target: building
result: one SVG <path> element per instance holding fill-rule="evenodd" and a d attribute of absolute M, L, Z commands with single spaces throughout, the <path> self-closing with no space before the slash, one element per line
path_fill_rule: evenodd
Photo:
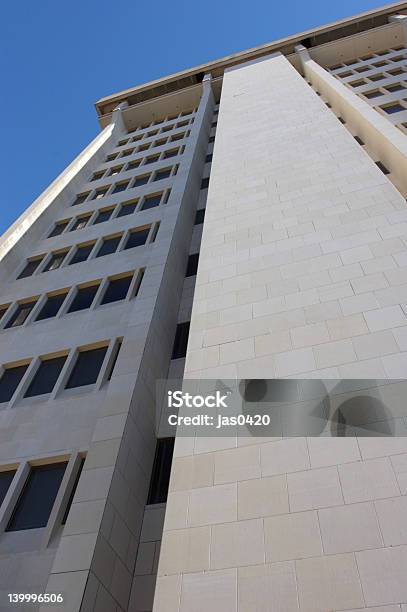
<path fill-rule="evenodd" d="M 10 601 L 9 593 L 62 593 L 63 604 L 31 605 L 31 609 L 94 612 L 255 612 L 323 612 L 361 609 L 391 612 L 407 611 L 407 420 L 396 418 L 397 437 L 252 439 L 250 444 L 239 444 L 236 438 L 177 438 L 171 465 L 174 432 L 163 417 L 156 423 L 156 380 L 181 377 L 196 379 L 309 378 L 358 381 L 383 380 L 380 397 L 399 398 L 407 370 L 407 3 L 401 2 L 247 51 L 101 99 L 96 106 L 102 130 L 98 136 L 5 233 L 0 242 L 0 572 L 1 610 L 23 609 Z"/>

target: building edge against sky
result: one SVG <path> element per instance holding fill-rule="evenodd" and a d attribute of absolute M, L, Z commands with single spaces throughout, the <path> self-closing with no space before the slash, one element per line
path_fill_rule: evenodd
<path fill-rule="evenodd" d="M 175 435 L 163 418 L 156 423 L 156 380 L 168 378 L 313 378 L 355 381 L 340 392 L 341 401 L 364 380 L 358 392 L 374 401 L 368 390 L 380 379 L 380 398 L 391 403 L 404 394 L 407 357 L 407 3 L 397 3 L 106 97 L 96 104 L 102 132 L 10 228 L 0 240 L 0 610 L 20 609 L 9 602 L 9 593 L 34 592 L 62 593 L 66 611 L 196 612 L 206 610 L 229 612 L 276 611 L 407 610 L 407 424 L 402 416 L 395 419 L 397 437 L 252 439 L 248 445 L 234 438 L 176 438 L 168 494 L 166 489 Z M 32 607 L 60 610 L 62 605 Z"/>

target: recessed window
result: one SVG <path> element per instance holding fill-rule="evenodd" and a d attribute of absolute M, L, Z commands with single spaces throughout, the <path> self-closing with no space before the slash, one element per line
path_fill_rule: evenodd
<path fill-rule="evenodd" d="M 159 155 L 155 155 L 146 158 L 144 163 L 145 165 L 154 163 L 158 161 L 159 159 Z"/>
<path fill-rule="evenodd" d="M 355 80 L 357 81 L 352 81 L 348 83 L 351 87 L 355 88 L 360 86 L 365 85 L 365 81 L 361 80 Z"/>
<path fill-rule="evenodd" d="M 187 322 L 179 323 L 176 328 L 176 332 L 173 346 L 172 357 L 170 358 L 175 359 L 184 358 L 186 355 L 189 333 L 190 323 L 189 321 Z"/>
<path fill-rule="evenodd" d="M 58 379 L 67 358 L 65 355 L 61 357 L 59 357 L 41 360 L 40 364 L 24 396 L 25 397 L 32 397 L 51 393 Z"/>
<path fill-rule="evenodd" d="M 20 279 L 28 277 L 32 275 L 37 269 L 42 261 L 44 256 L 41 256 L 41 257 L 33 259 L 28 260 L 26 265 L 22 271 L 18 276 L 17 278 Z"/>
<path fill-rule="evenodd" d="M 119 355 L 122 344 L 122 339 L 119 339 L 115 344 L 114 349 L 113 349 L 110 361 L 106 374 L 106 381 L 110 381 Z"/>
<path fill-rule="evenodd" d="M 94 173 L 91 178 L 91 181 L 95 181 L 101 179 L 103 176 L 105 171 L 99 171 Z"/>
<path fill-rule="evenodd" d="M 337 117 L 338 119 L 342 124 L 346 124 L 346 121 L 340 116 Z"/>
<path fill-rule="evenodd" d="M 346 71 L 338 73 L 335 76 L 342 78 L 345 78 L 351 76 L 353 73 L 351 71 L 347 70 Z"/>
<path fill-rule="evenodd" d="M 17 305 L 17 307 L 14 312 L 5 325 L 5 329 L 17 327 L 23 325 L 32 311 L 38 300 L 33 300 L 33 301 L 22 303 Z"/>
<path fill-rule="evenodd" d="M 404 74 L 405 74 L 403 70 L 399 68 L 395 69 L 386 71 L 389 72 L 387 73 L 393 76 Z"/>
<path fill-rule="evenodd" d="M 100 285 L 98 284 L 88 286 L 84 287 L 79 287 L 76 292 L 75 296 L 68 310 L 68 313 L 76 312 L 82 310 L 90 308 Z"/>
<path fill-rule="evenodd" d="M 392 114 L 400 112 L 407 110 L 407 108 L 402 106 L 401 105 L 396 103 L 397 104 L 393 104 L 386 106 L 379 107 L 383 110 L 388 114 Z"/>
<path fill-rule="evenodd" d="M 106 255 L 111 254 L 115 252 L 121 240 L 121 236 L 122 235 L 103 239 L 102 243 L 95 257 L 100 257 Z"/>
<path fill-rule="evenodd" d="M 55 463 L 57 464 L 38 466 L 32 467 L 22 492 L 19 498 L 7 527 L 5 531 L 15 531 L 46 527 L 66 469 L 67 462 Z"/>
<path fill-rule="evenodd" d="M 379 81 L 385 78 L 383 74 L 378 74 L 380 75 L 368 76 L 369 80 L 374 82 Z"/>
<path fill-rule="evenodd" d="M 142 152 L 148 150 L 150 148 L 151 144 L 152 143 L 146 143 L 144 144 L 139 146 L 137 150 L 139 151 L 137 152 Z"/>
<path fill-rule="evenodd" d="M 93 224 L 97 224 L 108 221 L 110 218 L 112 214 L 114 209 L 110 207 L 110 209 L 101 210 L 98 212 Z"/>
<path fill-rule="evenodd" d="M 6 367 L 3 372 L 0 379 L 0 403 L 6 402 L 10 401 L 28 368 L 28 364 L 18 366 L 10 367 Z"/>
<path fill-rule="evenodd" d="M 57 315 L 67 295 L 67 292 L 55 295 L 49 296 L 48 295 L 46 301 L 35 320 L 38 321 L 54 317 Z"/>
<path fill-rule="evenodd" d="M 121 155 L 121 157 L 123 157 L 130 156 L 134 151 L 134 149 L 130 149 L 123 151 Z"/>
<path fill-rule="evenodd" d="M 128 249 L 144 245 L 146 243 L 150 229 L 150 227 L 140 230 L 135 230 L 131 231 L 125 244 L 124 249 Z"/>
<path fill-rule="evenodd" d="M 366 98 L 371 99 L 382 96 L 384 94 L 379 90 L 373 90 L 375 91 L 367 92 L 366 92 L 363 94 Z"/>
<path fill-rule="evenodd" d="M 95 191 L 94 195 L 93 195 L 92 199 L 95 200 L 103 198 L 106 194 L 109 188 L 110 187 L 104 187 Z"/>
<path fill-rule="evenodd" d="M 121 172 L 123 167 L 122 164 L 121 166 L 117 166 L 112 168 L 109 173 L 109 176 L 115 176 Z"/>
<path fill-rule="evenodd" d="M 69 262 L 69 265 L 71 265 L 82 262 L 87 260 L 93 248 L 95 243 L 94 242 L 86 245 L 78 246 L 72 258 Z"/>
<path fill-rule="evenodd" d="M 122 146 L 126 145 L 129 141 L 129 139 L 123 139 L 125 140 L 121 140 L 118 142 L 118 146 Z"/>
<path fill-rule="evenodd" d="M 132 187 L 135 188 L 143 185 L 147 183 L 148 183 L 149 179 L 151 175 L 149 174 L 145 174 L 147 175 L 138 176 L 133 183 Z"/>
<path fill-rule="evenodd" d="M 154 195 L 146 196 L 143 201 L 141 208 L 142 211 L 153 208 L 154 207 L 159 206 L 162 197 L 162 193 Z"/>
<path fill-rule="evenodd" d="M 161 131 L 162 132 L 167 132 L 173 129 L 174 127 L 174 125 L 169 125 L 171 126 L 164 126 Z"/>
<path fill-rule="evenodd" d="M 136 142 L 142 140 L 144 136 L 145 135 L 137 135 L 132 138 L 132 142 Z"/>
<path fill-rule="evenodd" d="M 165 503 L 167 499 L 174 445 L 174 438 L 162 438 L 157 440 L 156 450 L 152 472 L 148 497 L 147 504 Z"/>
<path fill-rule="evenodd" d="M 69 222 L 69 220 L 65 220 L 56 223 L 48 236 L 48 238 L 52 237 L 57 236 L 63 233 L 63 232 L 66 228 Z"/>
<path fill-rule="evenodd" d="M 149 131 L 146 135 L 147 138 L 154 136 L 158 133 L 158 130 L 152 130 L 154 131 Z"/>
<path fill-rule="evenodd" d="M 0 322 L 7 311 L 9 307 L 9 305 L 5 305 L 7 306 L 0 306 Z"/>
<path fill-rule="evenodd" d="M 106 162 L 112 161 L 116 159 L 118 155 L 118 153 L 112 153 L 114 154 L 109 154 L 106 158 Z"/>
<path fill-rule="evenodd" d="M 135 169 L 139 167 L 140 165 L 141 160 L 137 160 L 130 162 L 126 167 L 126 171 L 130 171 Z"/>
<path fill-rule="evenodd" d="M 125 299 L 127 295 L 132 279 L 132 276 L 128 276 L 120 278 L 110 280 L 102 298 L 101 305 L 106 304 Z"/>
<path fill-rule="evenodd" d="M 85 228 L 91 216 L 92 215 L 88 215 L 86 216 L 80 217 L 75 220 L 70 230 L 71 231 L 79 230 Z"/>
<path fill-rule="evenodd" d="M 56 270 L 61 267 L 64 260 L 68 252 L 68 249 L 64 251 L 60 251 L 57 253 L 52 253 L 47 264 L 45 264 L 45 269 L 44 267 L 43 272 L 47 272 L 51 270 Z"/>
<path fill-rule="evenodd" d="M 118 193 L 123 191 L 126 190 L 129 184 L 129 181 L 125 181 L 123 182 L 117 183 L 114 187 L 112 193 Z"/>
<path fill-rule="evenodd" d="M 213 143 L 215 140 L 215 136 L 210 136 L 209 141 L 209 143 Z"/>
<path fill-rule="evenodd" d="M 139 200 L 132 200 L 134 201 L 125 202 L 122 204 L 117 215 L 117 217 L 128 216 L 126 215 L 133 214 L 137 206 Z"/>
<path fill-rule="evenodd" d="M 399 91 L 403 91 L 407 88 L 401 84 L 399 82 L 398 84 L 386 86 L 386 90 L 391 93 Z"/>
<path fill-rule="evenodd" d="M 81 351 L 78 355 L 74 366 L 66 386 L 67 389 L 90 385 L 95 383 L 97 379 L 107 351 L 107 346 L 99 348 Z"/>
<path fill-rule="evenodd" d="M 86 200 L 90 193 L 91 192 L 86 192 L 88 193 L 84 193 L 77 195 L 75 200 L 72 205 L 74 206 L 77 205 L 82 204 Z"/>
<path fill-rule="evenodd" d="M 154 147 L 160 147 L 166 144 L 167 142 L 167 138 L 163 138 L 163 139 L 156 140 L 154 143 Z"/>
<path fill-rule="evenodd" d="M 157 181 L 165 179 L 170 177 L 171 176 L 172 168 L 165 168 L 167 169 L 163 169 L 156 172 L 154 176 L 154 181 Z"/>
<path fill-rule="evenodd" d="M 85 457 L 83 457 L 80 462 L 79 468 L 78 471 L 76 475 L 75 481 L 71 491 L 64 515 L 61 522 L 62 525 L 65 525 L 68 517 L 69 513 L 74 497 L 77 487 L 83 468 L 85 461 Z"/>
<path fill-rule="evenodd" d="M 12 481 L 16 472 L 16 470 L 6 470 L 8 471 L 4 471 L 0 472 L 0 506 L 1 506 L 8 491 Z"/>
<path fill-rule="evenodd" d="M 363 146 L 365 144 L 359 136 L 354 136 L 354 138 L 359 145 Z"/>
<path fill-rule="evenodd" d="M 376 162 L 375 162 L 377 167 L 385 174 L 390 174 L 390 169 L 389 171 L 382 162 L 378 161 Z"/>
<path fill-rule="evenodd" d="M 369 70 L 370 70 L 370 66 L 361 66 L 363 67 L 356 68 L 356 72 L 361 73 L 365 72 Z"/>
<path fill-rule="evenodd" d="M 196 211 L 195 221 L 194 224 L 197 225 L 202 224 L 204 221 L 205 213 L 205 209 L 200 209 Z"/>
<path fill-rule="evenodd" d="M 387 62 L 385 61 L 378 61 L 380 62 L 376 62 L 372 63 L 372 66 L 377 67 L 382 67 L 387 65 Z"/>
<path fill-rule="evenodd" d="M 399 56 L 395 56 L 390 58 L 392 62 L 396 62 L 401 61 L 405 59 L 403 55 L 397 55 Z"/>
<path fill-rule="evenodd" d="M 177 148 L 178 149 L 173 149 L 165 151 L 163 155 L 164 158 L 166 159 L 174 157 L 178 155 L 179 153 L 179 149 Z"/>
<path fill-rule="evenodd" d="M 176 127 L 177 129 L 183 127 L 187 126 L 189 122 L 187 121 L 183 121 L 181 122 L 176 124 Z"/>
<path fill-rule="evenodd" d="M 185 276 L 188 277 L 193 276 L 197 274 L 198 263 L 199 257 L 199 253 L 195 253 L 190 255 L 189 254 L 186 272 Z"/>
<path fill-rule="evenodd" d="M 180 134 L 176 134 L 172 136 L 171 135 L 170 142 L 173 142 L 181 140 L 186 136 L 185 132 Z"/>
<path fill-rule="evenodd" d="M 209 185 L 209 177 L 202 178 L 201 185 L 200 189 L 207 189 Z"/>

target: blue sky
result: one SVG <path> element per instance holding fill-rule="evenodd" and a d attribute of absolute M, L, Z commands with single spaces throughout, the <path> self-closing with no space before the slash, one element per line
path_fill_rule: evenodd
<path fill-rule="evenodd" d="M 1 127 L 2 141 L 0 150 L 1 196 L 0 235 L 99 131 L 93 104 L 100 97 L 183 69 L 310 28 L 381 6 L 384 2 L 375 0 L 293 0 L 289 3 L 274 0 L 178 0 L 166 1 L 120 0 L 70 0 L 66 3 L 52 0 L 25 1 L 3 3 L 0 30 L 0 56 L 2 115 Z"/>

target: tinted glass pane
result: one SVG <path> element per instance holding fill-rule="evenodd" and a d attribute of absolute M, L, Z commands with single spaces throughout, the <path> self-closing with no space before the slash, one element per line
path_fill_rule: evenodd
<path fill-rule="evenodd" d="M 103 240 L 102 244 L 96 256 L 97 257 L 99 257 L 110 254 L 115 252 L 118 246 L 121 239 L 121 236 L 120 236 L 112 238 Z"/>
<path fill-rule="evenodd" d="M 159 194 L 154 196 L 148 197 L 145 198 L 142 205 L 141 210 L 146 210 L 155 207 L 159 205 L 161 201 L 162 194 Z"/>
<path fill-rule="evenodd" d="M 15 470 L 10 470 L 8 471 L 0 472 L 0 507 L 6 495 L 15 474 Z"/>
<path fill-rule="evenodd" d="M 200 209 L 196 211 L 195 224 L 202 224 L 204 221 L 205 213 L 205 209 Z"/>
<path fill-rule="evenodd" d="M 85 194 L 81 194 L 76 197 L 76 199 L 73 203 L 73 205 L 77 205 L 82 203 L 85 201 L 89 194 L 89 192 Z"/>
<path fill-rule="evenodd" d="M 28 367 L 28 365 L 19 366 L 5 369 L 0 379 L 0 402 L 9 402 L 18 386 L 24 375 Z"/>
<path fill-rule="evenodd" d="M 93 248 L 94 244 L 93 244 L 81 247 L 77 249 L 73 257 L 69 263 L 69 265 L 82 262 L 86 260 L 89 256 Z"/>
<path fill-rule="evenodd" d="M 201 184 L 201 189 L 204 189 L 208 188 L 209 184 L 209 177 L 205 177 L 207 178 L 202 179 Z"/>
<path fill-rule="evenodd" d="M 134 213 L 135 210 L 137 206 L 137 202 L 132 202 L 134 203 L 124 204 L 122 205 L 117 216 L 118 217 L 120 217 L 128 215 Z"/>
<path fill-rule="evenodd" d="M 38 267 L 42 260 L 42 259 L 43 258 L 39 259 L 28 261 L 25 267 L 18 277 L 20 280 L 20 278 L 24 278 L 32 275 Z"/>
<path fill-rule="evenodd" d="M 164 158 L 170 158 L 178 155 L 179 150 L 178 149 L 175 149 L 167 151 L 164 154 Z"/>
<path fill-rule="evenodd" d="M 84 228 L 87 224 L 89 220 L 90 217 L 88 216 L 89 217 L 85 217 L 77 219 L 74 223 L 70 230 L 71 231 L 73 231 Z"/>
<path fill-rule="evenodd" d="M 78 290 L 72 302 L 68 312 L 74 312 L 89 308 L 91 305 L 98 289 L 100 285 L 96 285 L 88 287 L 78 289 Z"/>
<path fill-rule="evenodd" d="M 55 225 L 55 226 L 49 235 L 49 237 L 51 237 L 56 236 L 61 234 L 67 226 L 68 225 L 68 221 L 64 221 L 66 222 L 59 223 Z"/>
<path fill-rule="evenodd" d="M 132 277 L 127 277 L 123 278 L 117 279 L 110 281 L 102 299 L 102 304 L 110 303 L 116 301 L 125 299 L 132 279 Z"/>
<path fill-rule="evenodd" d="M 138 231 L 131 232 L 124 248 L 127 249 L 139 246 L 145 244 L 149 233 L 150 228 L 146 228 L 146 229 Z"/>
<path fill-rule="evenodd" d="M 71 388 L 78 387 L 95 383 L 99 374 L 107 349 L 107 347 L 101 347 L 103 348 L 80 352 L 77 359 L 67 384 L 65 388 Z"/>
<path fill-rule="evenodd" d="M 100 211 L 97 216 L 94 222 L 94 224 L 97 224 L 109 220 L 111 216 L 113 211 L 111 210 L 107 211 Z"/>
<path fill-rule="evenodd" d="M 193 276 L 197 274 L 198 263 L 199 259 L 199 255 L 200 254 L 197 253 L 193 254 L 188 257 L 188 261 L 186 273 L 185 277 Z"/>
<path fill-rule="evenodd" d="M 79 468 L 78 473 L 75 480 L 68 502 L 63 518 L 61 522 L 62 525 L 66 524 L 66 522 L 72 503 L 76 490 L 83 468 L 84 463 L 86 458 L 82 458 Z"/>
<path fill-rule="evenodd" d="M 125 190 L 127 187 L 129 183 L 127 182 L 125 183 L 120 183 L 115 186 L 112 193 L 117 193 Z"/>
<path fill-rule="evenodd" d="M 56 316 L 65 299 L 67 294 L 61 294 L 57 295 L 48 297 L 46 302 L 38 315 L 36 319 L 37 321 L 46 319 L 52 317 Z"/>
<path fill-rule="evenodd" d="M 171 169 L 165 169 L 167 170 L 163 170 L 156 173 L 154 179 L 155 181 L 162 180 L 168 178 L 171 174 Z"/>
<path fill-rule="evenodd" d="M 147 158 L 145 162 L 145 164 L 150 164 L 155 162 L 158 161 L 159 157 L 157 154 L 156 156 L 152 156 Z"/>
<path fill-rule="evenodd" d="M 134 183 L 133 182 L 133 187 L 135 187 L 143 185 L 147 183 L 150 177 L 150 175 L 144 175 L 146 176 L 137 177 Z"/>
<path fill-rule="evenodd" d="M 0 307 L 0 322 L 1 320 L 7 311 L 8 310 L 8 306 L 4 306 L 6 307 Z"/>
<path fill-rule="evenodd" d="M 166 438 L 157 440 L 156 451 L 152 473 L 150 484 L 150 487 L 147 504 L 151 504 L 162 503 L 166 502 L 167 498 L 174 445 L 174 438 Z"/>
<path fill-rule="evenodd" d="M 172 359 L 185 358 L 186 354 L 189 332 L 190 322 L 185 322 L 177 325 L 176 331 L 173 348 Z"/>
<path fill-rule="evenodd" d="M 35 301 L 27 303 L 21 304 L 20 303 L 17 307 L 15 311 L 11 317 L 6 324 L 5 327 L 6 328 L 16 327 L 21 325 L 25 322 L 37 302 Z"/>
<path fill-rule="evenodd" d="M 66 360 L 66 356 L 60 357 L 42 361 L 33 379 L 26 392 L 24 397 L 31 397 L 48 393 L 50 393 L 53 389 L 60 373 Z"/>
<path fill-rule="evenodd" d="M 12 531 L 45 527 L 47 523 L 56 497 L 66 468 L 66 462 L 52 465 L 34 467 L 32 468 L 9 523 L 7 527 L 7 531 Z"/>
<path fill-rule="evenodd" d="M 57 254 L 52 255 L 49 261 L 46 265 L 44 269 L 44 273 L 46 271 L 54 270 L 60 267 L 67 253 L 67 251 L 65 251 L 65 252 Z"/>

